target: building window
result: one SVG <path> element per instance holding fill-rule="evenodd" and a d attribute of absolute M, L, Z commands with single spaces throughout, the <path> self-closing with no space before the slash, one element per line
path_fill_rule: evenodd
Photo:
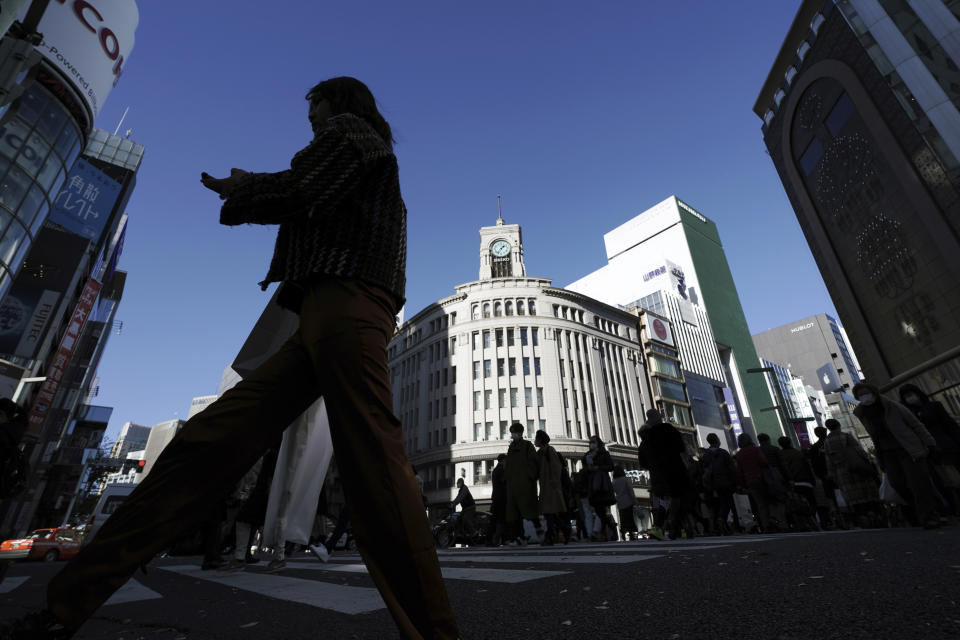
<path fill-rule="evenodd" d="M 512 316 L 513 314 L 513 302 L 509 300 L 505 302 L 505 315 L 508 316 Z"/>
<path fill-rule="evenodd" d="M 531 370 L 530 367 L 530 359 L 526 357 L 522 358 L 523 375 L 530 375 Z"/>
<path fill-rule="evenodd" d="M 537 387 L 536 391 L 537 395 L 537 407 L 544 407 L 543 391 L 543 387 Z"/>
<path fill-rule="evenodd" d="M 477 411 L 481 410 L 481 404 L 482 400 L 481 391 L 474 391 L 473 410 Z"/>
<path fill-rule="evenodd" d="M 483 303 L 482 308 L 483 306 L 483 318 L 490 318 L 491 316 L 491 307 L 490 303 Z"/>
<path fill-rule="evenodd" d="M 450 370 L 451 372 L 451 384 L 455 384 L 457 380 L 457 378 L 456 374 L 457 370 L 456 366 L 451 366 Z"/>
<path fill-rule="evenodd" d="M 534 371 L 536 375 L 541 375 L 541 360 L 539 357 L 535 357 L 534 360 Z"/>
<path fill-rule="evenodd" d="M 444 417 L 448 415 L 448 398 L 444 397 L 442 400 L 442 416 L 445 416 Z"/>
<path fill-rule="evenodd" d="M 528 342 L 527 327 L 521 327 L 520 330 L 521 346 L 528 346 Z"/>
<path fill-rule="evenodd" d="M 501 409 L 506 407 L 506 389 L 498 389 L 498 401 L 499 399 L 498 405 Z"/>
<path fill-rule="evenodd" d="M 533 406 L 533 390 L 529 387 L 525 387 L 524 391 L 525 393 L 524 399 L 525 401 L 525 406 L 529 407 Z"/>
<path fill-rule="evenodd" d="M 484 390 L 484 409 L 491 409 L 492 399 L 492 390 Z"/>
<path fill-rule="evenodd" d="M 529 299 L 528 302 L 528 309 L 529 315 L 536 315 L 536 311 L 535 300 L 533 299 Z"/>
<path fill-rule="evenodd" d="M 473 379 L 476 380 L 480 378 L 481 370 L 481 365 L 480 361 L 473 361 Z"/>
<path fill-rule="evenodd" d="M 484 378 L 489 378 L 492 374 L 492 365 L 491 360 L 487 359 L 484 362 Z"/>
<path fill-rule="evenodd" d="M 475 441 L 483 441 L 483 427 L 482 423 L 475 423 Z"/>
<path fill-rule="evenodd" d="M 517 303 L 517 315 L 525 315 L 525 304 L 523 300 L 518 300 Z"/>
<path fill-rule="evenodd" d="M 472 320 L 476 320 L 480 319 L 480 308 L 479 304 L 475 304 L 473 305 L 472 306 Z"/>
<path fill-rule="evenodd" d="M 490 340 L 490 331 L 483 331 L 482 336 L 482 342 L 484 348 L 490 348 L 491 343 Z"/>
<path fill-rule="evenodd" d="M 513 376 L 517 375 L 516 362 L 516 358 L 508 358 L 508 367 L 509 375 Z"/>
<path fill-rule="evenodd" d="M 508 421 L 502 420 L 500 422 L 500 439 L 508 439 Z"/>
<path fill-rule="evenodd" d="M 507 328 L 507 347 L 511 347 L 515 346 L 515 330 L 512 328 Z"/>
<path fill-rule="evenodd" d="M 539 343 L 538 338 L 538 328 L 532 328 L 531 331 L 531 335 L 532 345 L 537 347 Z"/>
<path fill-rule="evenodd" d="M 510 388 L 510 394 L 511 408 L 517 408 L 519 401 L 518 388 Z"/>
<path fill-rule="evenodd" d="M 501 317 L 502 315 L 502 304 L 498 301 L 494 303 L 494 317 Z"/>
<path fill-rule="evenodd" d="M 497 375 L 501 377 L 505 375 L 505 358 L 497 358 Z"/>
<path fill-rule="evenodd" d="M 495 334 L 495 341 L 497 347 L 501 347 L 504 345 L 503 338 L 503 329 L 496 329 Z"/>
<path fill-rule="evenodd" d="M 480 347 L 480 332 L 472 332 L 472 346 L 473 350 L 478 350 Z"/>

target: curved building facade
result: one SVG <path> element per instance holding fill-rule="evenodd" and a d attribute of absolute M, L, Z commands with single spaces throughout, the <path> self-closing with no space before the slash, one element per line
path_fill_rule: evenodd
<path fill-rule="evenodd" d="M 47 88 L 36 81 L 12 104 L 0 108 L 0 298 L 6 293 L 36 234 L 47 217 L 70 169 L 83 149 L 85 139 L 83 123 Z"/>
<path fill-rule="evenodd" d="M 551 286 L 551 280 L 525 276 L 519 225 L 500 225 L 481 229 L 481 279 L 457 286 L 455 293 L 422 310 L 403 324 L 387 348 L 396 415 L 401 419 L 407 452 L 424 481 L 426 499 L 435 505 L 452 501 L 456 479 L 463 477 L 480 503 L 490 500 L 490 475 L 498 455 L 507 451 L 510 425 L 517 421 L 525 427 L 525 437 L 532 440 L 537 429 L 546 431 L 572 471 L 576 470 L 592 435 L 600 435 L 616 461 L 628 470 L 637 468 L 638 431 L 650 402 L 641 356 L 636 316 L 588 297 Z"/>

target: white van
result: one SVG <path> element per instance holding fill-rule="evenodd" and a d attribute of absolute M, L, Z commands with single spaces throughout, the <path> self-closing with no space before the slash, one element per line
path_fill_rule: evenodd
<path fill-rule="evenodd" d="M 85 544 L 91 540 L 102 525 L 136 487 L 136 483 L 119 483 L 107 485 L 100 497 L 93 512 L 84 529 L 83 543 Z"/>

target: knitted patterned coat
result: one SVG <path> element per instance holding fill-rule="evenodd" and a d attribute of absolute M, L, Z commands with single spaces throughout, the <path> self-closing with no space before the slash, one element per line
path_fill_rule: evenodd
<path fill-rule="evenodd" d="M 312 142 L 293 157 L 290 169 L 274 173 L 252 173 L 238 181 L 221 209 L 220 222 L 226 226 L 247 223 L 280 225 L 272 261 L 267 276 L 260 284 L 264 290 L 270 282 L 301 283 L 320 277 L 358 279 L 385 289 L 396 297 L 399 309 L 405 295 L 406 211 L 400 192 L 397 162 L 391 148 L 366 121 L 349 113 L 331 117 L 317 132 Z M 292 286 L 280 294 L 279 304 L 298 311 L 300 297 L 289 294 L 300 287 Z"/>

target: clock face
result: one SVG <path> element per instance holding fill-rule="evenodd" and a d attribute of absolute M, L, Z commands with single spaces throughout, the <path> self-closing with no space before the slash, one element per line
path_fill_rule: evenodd
<path fill-rule="evenodd" d="M 507 255 L 510 251 L 510 245 L 507 241 L 499 240 L 491 246 L 491 250 L 492 254 L 496 257 L 503 257 Z"/>

